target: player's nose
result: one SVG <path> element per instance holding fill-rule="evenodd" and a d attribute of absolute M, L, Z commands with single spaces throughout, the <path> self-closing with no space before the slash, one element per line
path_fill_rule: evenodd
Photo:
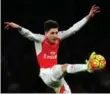
<path fill-rule="evenodd" d="M 57 34 L 54 34 L 54 37 L 57 38 Z"/>

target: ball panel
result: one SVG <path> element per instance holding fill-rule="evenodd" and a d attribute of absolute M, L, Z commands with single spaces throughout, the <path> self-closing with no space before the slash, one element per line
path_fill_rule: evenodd
<path fill-rule="evenodd" d="M 101 55 L 95 55 L 94 58 L 93 58 L 89 60 L 90 62 L 91 68 L 93 69 L 97 69 L 104 68 L 106 64 L 106 62 L 105 58 Z"/>

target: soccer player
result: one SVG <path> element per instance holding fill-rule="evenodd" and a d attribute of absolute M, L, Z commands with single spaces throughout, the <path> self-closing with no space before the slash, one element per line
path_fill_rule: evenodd
<path fill-rule="evenodd" d="M 57 59 L 57 57 L 60 41 L 74 34 L 82 28 L 90 19 L 94 17 L 94 15 L 100 12 L 100 8 L 98 6 L 94 5 L 93 5 L 88 15 L 78 22 L 68 29 L 63 31 L 59 31 L 58 33 L 58 29 L 59 27 L 57 22 L 52 20 L 49 20 L 44 23 L 44 27 L 45 35 L 37 34 L 32 33 L 31 31 L 15 23 L 11 22 L 4 22 L 5 26 L 5 29 L 17 29 L 18 32 L 25 37 L 35 42 L 36 55 L 36 59 L 37 57 L 40 68 L 40 73 L 39 75 L 46 85 L 54 89 L 56 93 L 71 93 L 71 91 L 68 85 L 64 79 L 64 75 L 67 74 L 78 73 L 76 72 L 86 71 L 91 72 L 89 71 L 94 71 L 90 65 L 90 62 L 89 62 L 86 64 L 61 64 L 63 65 L 58 64 Z"/>

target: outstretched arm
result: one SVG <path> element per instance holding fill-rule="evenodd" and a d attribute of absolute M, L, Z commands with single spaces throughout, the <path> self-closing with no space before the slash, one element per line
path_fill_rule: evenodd
<path fill-rule="evenodd" d="M 94 17 L 95 14 L 100 12 L 100 8 L 95 5 L 93 5 L 88 15 L 78 22 L 68 29 L 64 31 L 60 31 L 58 34 L 60 39 L 64 39 L 72 35 L 73 34 L 74 34 L 82 28 L 92 17 Z"/>
<path fill-rule="evenodd" d="M 33 33 L 29 30 L 23 27 L 18 25 L 18 24 L 11 22 L 4 22 L 5 25 L 6 23 L 5 29 L 8 29 L 6 30 L 11 29 L 15 29 L 22 35 L 30 40 L 36 41 L 40 41 L 43 36 L 39 34 L 35 34 Z"/>

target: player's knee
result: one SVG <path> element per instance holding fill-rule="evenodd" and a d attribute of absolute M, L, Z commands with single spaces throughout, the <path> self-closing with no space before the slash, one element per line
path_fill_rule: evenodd
<path fill-rule="evenodd" d="M 60 87 L 54 89 L 56 93 L 60 93 Z"/>
<path fill-rule="evenodd" d="M 63 64 L 62 67 L 62 71 L 65 72 L 66 72 L 66 71 L 68 64 Z"/>

